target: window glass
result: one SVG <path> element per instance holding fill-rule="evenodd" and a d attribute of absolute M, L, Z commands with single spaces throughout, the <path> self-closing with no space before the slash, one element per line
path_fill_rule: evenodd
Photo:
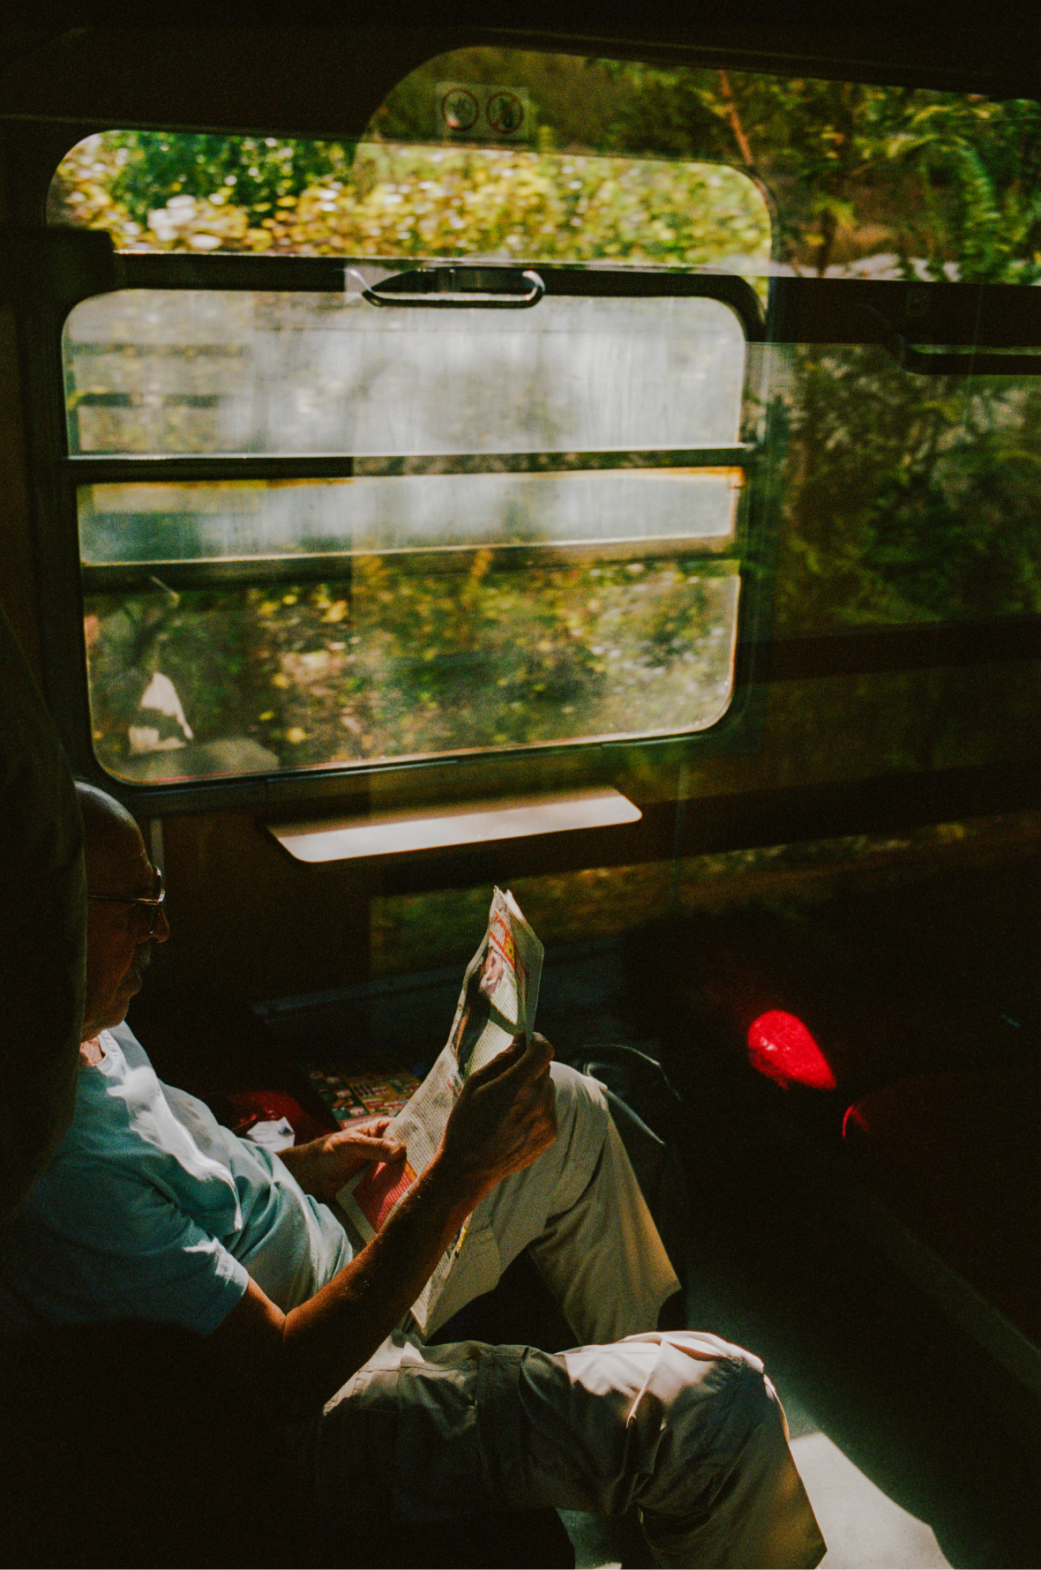
<path fill-rule="evenodd" d="M 74 456 L 145 459 L 144 470 L 77 487 L 96 753 L 109 770 L 126 778 L 152 780 L 248 769 L 337 766 L 511 747 L 702 730 L 718 721 L 730 699 L 739 588 L 736 536 L 743 467 L 697 460 L 738 441 L 746 339 L 734 310 L 714 298 L 546 296 L 526 310 L 386 309 L 344 290 L 322 295 L 140 289 L 86 301 L 72 312 L 65 331 L 69 447 Z M 332 455 L 350 472 L 331 478 L 149 479 L 148 458 Z"/>
<path fill-rule="evenodd" d="M 770 376 L 787 409 L 782 530 L 774 627 L 782 634 L 876 624 L 995 618 L 1041 610 L 1041 378 L 1022 376 L 924 374 L 902 369 L 876 345 L 821 344 L 770 349 Z"/>
<path fill-rule="evenodd" d="M 410 138 L 346 145 L 148 132 L 109 132 L 92 135 L 69 152 L 51 185 L 50 221 L 105 228 L 122 251 L 374 257 L 457 257 L 612 265 L 719 266 L 750 274 L 760 271 L 771 255 L 771 223 L 767 201 L 757 182 L 733 166 L 733 155 L 705 162 L 694 154 L 675 159 L 555 150 L 543 136 L 539 146 L 415 145 Z"/>
<path fill-rule="evenodd" d="M 80 453 L 307 453 L 402 456 L 714 447 L 737 441 L 744 370 L 744 333 L 735 312 L 712 298 L 622 298 L 545 296 L 530 310 L 379 308 L 357 293 L 309 295 L 153 289 L 123 291 L 81 303 L 68 318 L 65 342 L 70 449 Z"/>
<path fill-rule="evenodd" d="M 136 563 L 171 566 L 196 560 L 224 560 L 240 575 L 244 559 L 359 552 L 421 553 L 428 562 L 464 548 L 509 547 L 511 561 L 552 560 L 554 547 L 567 547 L 570 561 L 611 560 L 638 555 L 651 545 L 672 551 L 723 551 L 731 545 L 742 471 L 662 468 L 615 472 L 566 472 L 555 474 L 450 474 L 321 481 L 275 481 L 174 484 L 100 484 L 79 490 L 83 564 Z M 416 570 L 423 564 L 412 554 L 399 570 Z"/>
<path fill-rule="evenodd" d="M 370 142 L 357 148 L 117 133 L 91 137 L 66 159 L 51 196 L 54 217 L 106 224 L 126 251 L 193 252 L 204 273 L 208 252 L 236 250 L 339 258 L 341 269 L 321 293 L 298 289 L 283 267 L 279 289 L 137 286 L 78 304 L 64 329 L 68 452 L 73 462 L 109 464 L 77 485 L 94 745 L 104 766 L 123 778 L 154 781 L 232 772 L 335 766 L 708 729 L 726 712 L 731 696 L 741 578 L 739 505 L 745 478 L 740 442 L 746 367 L 745 327 L 735 309 L 709 292 L 663 293 L 654 282 L 552 286 L 530 309 L 380 307 L 364 289 L 397 271 L 395 256 L 606 267 L 694 267 L 727 255 L 764 262 L 771 246 L 768 208 L 755 182 L 727 166 L 561 152 L 545 147 L 439 147 Z M 176 463 L 206 459 L 217 472 L 177 476 Z M 249 465 L 286 459 L 296 468 L 272 475 Z M 307 474 L 309 458 L 335 467 Z"/>
<path fill-rule="evenodd" d="M 87 595 L 92 714 L 96 755 L 112 773 L 133 781 L 179 779 L 198 772 L 222 773 L 363 763 L 704 728 L 717 721 L 730 699 L 739 578 L 733 571 L 712 577 L 699 560 L 640 558 L 621 563 L 497 570 L 480 551 L 460 571 L 399 571 L 393 557 L 363 557 L 350 577 L 307 584 L 174 591 L 156 568 L 144 593 Z"/>

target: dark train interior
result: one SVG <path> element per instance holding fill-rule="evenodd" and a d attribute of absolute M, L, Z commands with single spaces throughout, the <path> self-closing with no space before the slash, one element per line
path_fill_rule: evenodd
<path fill-rule="evenodd" d="M 330 1073 L 398 1086 L 425 1071 L 442 1047 L 494 887 L 510 888 L 547 948 L 537 1022 L 558 1053 L 608 1085 L 684 1287 L 686 1319 L 757 1350 L 788 1403 L 795 1446 L 820 1441 L 930 1534 L 932 1558 L 845 1538 L 825 1565 L 1029 1566 L 1041 1562 L 1039 991 L 1041 815 L 1041 118 L 1037 19 L 1016 8 L 704 5 L 617 15 L 563 3 L 471 14 L 412 8 L 139 8 L 132 24 L 74 9 L 4 22 L 0 66 L 0 602 L 41 689 L 72 770 L 128 804 L 165 879 L 171 933 L 129 1018 L 164 1079 L 199 1094 L 234 1128 L 287 1116 L 297 1140 L 339 1123 Z M 558 1342 L 562 1332 L 523 1262 L 462 1329 L 490 1340 Z M 593 1547 L 570 1522 L 579 1565 L 648 1563 L 634 1546 Z M 384 1563 L 535 1563 L 537 1558 L 437 1557 L 411 1543 Z"/>

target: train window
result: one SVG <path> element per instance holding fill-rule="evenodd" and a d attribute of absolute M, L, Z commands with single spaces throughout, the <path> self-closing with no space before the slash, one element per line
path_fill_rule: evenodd
<path fill-rule="evenodd" d="M 1037 655 L 1041 295 L 1041 225 L 1025 197 L 1041 164 L 1041 112 L 1036 104 L 903 88 L 474 48 L 431 61 L 391 92 L 358 145 L 152 132 L 96 133 L 71 151 L 51 184 L 51 221 L 109 229 L 121 251 L 122 288 L 77 303 L 65 323 L 66 507 L 78 522 L 95 755 L 116 776 L 144 782 L 279 772 L 544 753 L 595 758 L 607 742 L 624 773 L 660 756 L 683 771 L 681 792 L 741 791 L 1027 760 Z"/>
<path fill-rule="evenodd" d="M 234 287 L 216 287 L 223 259 L 174 226 L 198 207 L 172 197 L 143 231 L 204 254 L 126 259 L 127 280 L 141 285 L 84 301 L 72 311 L 63 334 L 71 471 L 76 480 L 95 754 L 115 775 L 153 780 L 248 769 L 365 764 L 493 749 L 701 731 L 717 723 L 731 699 L 741 569 L 738 513 L 747 454 L 740 441 L 748 336 L 761 336 L 761 303 L 744 280 L 643 266 L 646 236 L 623 259 L 580 268 L 586 224 L 576 217 L 563 263 L 521 254 L 518 236 L 506 234 L 492 265 L 401 267 L 389 257 L 252 257 L 237 264 Z M 767 209 L 752 182 L 730 170 L 576 156 L 553 164 L 560 187 L 626 188 L 621 216 L 637 240 L 650 220 L 684 226 L 683 199 L 717 200 L 731 242 L 764 253 L 770 244 Z M 429 202 L 424 155 L 399 148 L 394 178 L 379 187 L 379 206 L 420 227 Z M 483 152 L 460 187 L 472 197 L 492 171 L 505 201 L 520 205 L 533 160 Z M 474 249 L 465 216 L 447 234 Z M 363 172 L 382 150 L 362 146 L 354 162 Z"/>

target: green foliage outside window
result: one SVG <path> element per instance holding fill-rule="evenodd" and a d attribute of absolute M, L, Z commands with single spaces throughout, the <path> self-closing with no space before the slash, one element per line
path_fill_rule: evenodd
<path fill-rule="evenodd" d="M 983 281 L 1032 283 L 1041 276 L 1041 106 L 1032 101 L 997 103 L 977 95 L 945 94 L 926 90 L 704 70 L 672 70 L 618 63 L 611 73 L 630 88 L 612 132 L 616 143 L 684 156 L 719 157 L 757 170 L 776 203 L 778 258 L 814 274 L 873 253 L 886 253 L 903 276 L 956 277 Z"/>
<path fill-rule="evenodd" d="M 785 400 L 788 425 L 776 615 L 780 630 L 802 631 L 859 624 L 996 617 L 1041 611 L 1041 390 L 1036 379 L 917 376 L 899 372 L 877 347 L 821 347 L 793 351 L 790 395 Z"/>
<path fill-rule="evenodd" d="M 770 222 L 764 201 L 749 180 L 724 166 L 557 154 L 523 148 L 420 147 L 385 143 L 364 143 L 351 160 L 342 146 L 311 160 L 274 159 L 276 173 L 263 188 L 251 180 L 249 139 L 185 138 L 188 142 L 219 142 L 221 153 L 205 165 L 186 155 L 172 168 L 171 140 L 156 133 L 115 133 L 91 138 L 72 151 L 60 170 L 50 206 L 55 220 L 107 228 L 122 248 L 387 257 L 488 255 L 544 262 L 622 261 L 631 265 L 699 266 L 732 257 L 744 258 L 749 271 L 769 258 Z M 245 170 L 243 186 L 227 184 L 229 162 Z"/>
<path fill-rule="evenodd" d="M 538 256 L 617 254 L 687 265 L 758 251 L 748 229 L 760 221 L 743 185 L 731 177 L 732 215 L 713 189 L 711 204 L 699 212 L 698 185 L 706 176 L 683 167 L 693 162 L 749 170 L 774 203 L 774 258 L 810 273 L 884 254 L 903 274 L 1029 283 L 1041 278 L 1041 107 L 1033 101 L 994 102 L 980 96 L 691 68 L 677 69 L 475 50 L 426 65 L 391 94 L 359 159 L 348 144 L 140 132 L 105 133 L 74 149 L 59 172 L 52 195 L 52 218 L 113 228 L 118 243 L 159 248 L 332 250 L 347 241 L 354 254 L 423 254 L 427 240 L 438 241 L 438 255 L 498 250 L 514 235 L 518 254 Z M 435 84 L 446 75 L 507 79 L 527 63 L 536 104 L 536 145 L 483 150 L 462 145 L 433 148 Z M 563 154 L 675 159 L 674 176 L 661 178 L 658 213 L 617 186 L 605 194 L 601 172 L 563 171 Z M 443 189 L 415 200 L 424 178 Z M 410 183 L 408 211 L 402 209 L 400 181 Z M 466 173 L 484 167 L 477 194 Z M 391 145 L 419 142 L 407 158 Z"/>

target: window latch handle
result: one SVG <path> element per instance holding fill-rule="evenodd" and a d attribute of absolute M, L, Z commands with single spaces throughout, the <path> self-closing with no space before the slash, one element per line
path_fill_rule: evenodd
<path fill-rule="evenodd" d="M 546 292 L 544 282 L 534 270 L 482 265 L 463 265 L 411 269 L 391 276 L 362 290 L 363 298 L 374 306 L 387 307 L 526 309 L 536 305 Z"/>

